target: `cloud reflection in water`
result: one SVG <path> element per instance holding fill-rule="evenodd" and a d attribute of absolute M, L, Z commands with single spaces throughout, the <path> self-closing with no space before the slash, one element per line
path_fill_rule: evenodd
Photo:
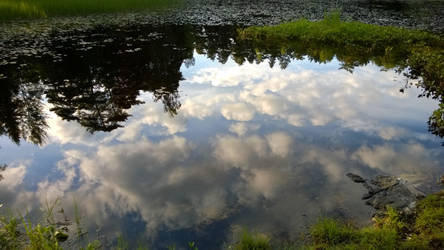
<path fill-rule="evenodd" d="M 38 190 L 26 190 L 27 200 L 62 197 L 80 197 L 82 210 L 90 227 L 98 225 L 110 232 L 124 230 L 118 218 L 131 213 L 138 213 L 149 235 L 154 238 L 159 232 L 200 227 L 229 218 L 232 225 L 241 224 L 278 234 L 287 233 L 291 235 L 307 223 L 323 213 L 344 214 L 359 219 L 365 219 L 370 211 L 359 198 L 364 191 L 344 178 L 348 170 L 370 176 L 377 173 L 396 174 L 413 174 L 419 179 L 429 178 L 444 170 L 438 166 L 444 155 L 437 139 L 428 137 L 424 122 L 438 103 L 432 100 L 417 99 L 418 91 L 412 88 L 406 93 L 399 93 L 400 80 L 394 82 L 395 72 L 381 71 L 373 65 L 357 68 L 353 74 L 339 68 L 336 61 L 326 65 L 316 65 L 306 61 L 292 62 L 286 70 L 270 69 L 267 63 L 237 65 L 230 61 L 223 66 L 196 54 L 195 67 L 182 69 L 185 78 L 180 87 L 182 106 L 177 116 L 171 117 L 163 111 L 162 105 L 154 102 L 148 93 L 138 97 L 147 104 L 132 107 L 131 117 L 125 126 L 108 133 L 79 136 L 80 125 L 50 116 L 48 122 L 50 128 L 48 145 L 58 146 L 63 155 L 57 166 L 48 166 L 48 177 L 38 182 Z M 16 167 L 9 169 L 0 185 L 9 187 L 1 190 L 2 196 L 12 200 L 14 188 L 22 184 L 27 168 L 15 162 Z M 51 178 L 56 171 L 62 178 Z M 24 204 L 16 198 L 14 202 Z"/>

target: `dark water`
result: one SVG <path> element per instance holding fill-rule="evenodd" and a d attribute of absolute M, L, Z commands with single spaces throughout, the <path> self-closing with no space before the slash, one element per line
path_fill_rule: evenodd
<path fill-rule="evenodd" d="M 444 152 L 441 139 L 429 133 L 426 121 L 438 105 L 438 101 L 418 97 L 424 90 L 414 87 L 406 88 L 407 77 L 383 66 L 378 55 L 370 55 L 303 45 L 297 50 L 270 46 L 267 51 L 260 51 L 249 42 L 238 40 L 235 26 L 155 26 L 143 25 L 121 29 L 105 26 L 88 30 L 52 35 L 39 45 L 26 50 L 23 40 L 13 40 L 21 50 L 4 52 L 17 54 L 2 57 L 0 87 L 0 162 L 8 165 L 0 182 L 0 203 L 9 208 L 37 215 L 41 207 L 58 199 L 66 214 L 72 221 L 76 214 L 90 239 L 99 239 L 107 246 L 113 245 L 120 234 L 132 244 L 140 241 L 159 250 L 169 245 L 186 246 L 187 242 L 195 241 L 201 249 L 218 249 L 236 239 L 237 233 L 244 227 L 257 230 L 280 240 L 297 240 L 300 233 L 320 216 L 351 219 L 361 224 L 368 223 L 372 211 L 360 199 L 365 190 L 344 177 L 346 173 L 353 172 L 367 177 L 382 174 L 402 176 L 425 192 L 433 191 L 437 176 L 443 173 Z"/>

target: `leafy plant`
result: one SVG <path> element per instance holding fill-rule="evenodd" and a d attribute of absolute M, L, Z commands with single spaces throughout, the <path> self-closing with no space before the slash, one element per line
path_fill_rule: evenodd
<path fill-rule="evenodd" d="M 270 240 L 266 235 L 254 232 L 250 232 L 246 230 L 243 230 L 240 240 L 233 247 L 233 249 L 238 250 L 271 250 L 272 248 L 270 241 Z"/>

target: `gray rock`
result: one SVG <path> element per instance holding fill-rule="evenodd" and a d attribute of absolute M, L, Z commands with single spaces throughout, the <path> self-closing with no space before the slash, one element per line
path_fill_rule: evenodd
<path fill-rule="evenodd" d="M 369 192 L 361 197 L 366 200 L 366 204 L 369 205 L 379 211 L 385 210 L 388 205 L 407 214 L 414 212 L 415 205 L 418 200 L 424 197 L 424 194 L 413 186 L 409 184 L 406 180 L 392 176 L 382 176 L 384 175 L 377 176 L 369 180 L 365 179 L 358 175 L 350 173 L 346 175 L 353 181 L 357 183 L 361 183 Z"/>
<path fill-rule="evenodd" d="M 358 175 L 350 173 L 347 173 L 346 176 L 350 178 L 353 182 L 357 183 L 361 183 L 365 182 L 365 179 Z"/>

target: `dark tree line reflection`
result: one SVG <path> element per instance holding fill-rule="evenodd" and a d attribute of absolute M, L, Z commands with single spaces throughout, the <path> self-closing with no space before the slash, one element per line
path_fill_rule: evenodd
<path fill-rule="evenodd" d="M 43 86 L 33 73 L 26 69 L 16 68 L 10 68 L 10 77 L 1 79 L 0 82 L 0 134 L 7 134 L 14 142 L 19 143 L 21 138 L 36 144 L 42 144 L 46 136 L 45 130 L 47 127 L 43 110 L 42 95 L 43 97 Z"/>
<path fill-rule="evenodd" d="M 294 59 L 308 58 L 316 63 L 326 63 L 336 57 L 342 63 L 342 68 L 352 72 L 354 67 L 364 65 L 373 62 L 381 67 L 403 69 L 407 67 L 405 54 L 403 48 L 363 49 L 358 47 L 344 48 L 331 47 L 325 44 L 309 44 L 301 42 L 271 43 L 239 39 L 236 27 L 205 27 L 183 26 L 142 27 L 134 26 L 124 30 L 110 27 L 67 34 L 54 33 L 46 46 L 50 54 L 27 56 L 21 56 L 12 63 L 0 66 L 0 134 L 8 135 L 16 144 L 22 139 L 41 145 L 45 140 L 47 124 L 45 120 L 44 102 L 49 102 L 52 111 L 64 120 L 76 121 L 92 133 L 96 131 L 111 131 L 121 126 L 130 115 L 128 109 L 143 102 L 137 99 L 141 92 L 151 92 L 155 100 L 163 103 L 165 111 L 172 115 L 177 114 L 181 106 L 178 93 L 179 81 L 183 78 L 180 69 L 182 64 L 189 66 L 194 64 L 193 51 L 224 64 L 231 57 L 237 64 L 268 62 L 271 68 L 278 64 L 283 70 Z M 442 76 L 438 75 L 434 84 L 423 84 L 424 95 L 437 99 L 441 102 L 440 108 L 433 113 L 429 121 L 429 130 L 439 136 L 444 137 L 443 110 L 443 89 Z M 410 71 L 410 78 L 420 77 L 425 69 L 417 68 Z"/>
<path fill-rule="evenodd" d="M 143 30 L 136 27 L 133 31 L 116 31 L 112 29 L 99 29 L 74 35 L 66 35 L 54 34 L 48 45 L 51 55 L 35 56 L 31 57 L 21 56 L 15 63 L 0 67 L 1 80 L 0 134 L 7 134 L 16 144 L 22 139 L 38 144 L 44 143 L 46 124 L 43 108 L 45 100 L 49 103 L 52 111 L 64 120 L 76 121 L 91 132 L 100 131 L 111 131 L 119 127 L 131 115 L 127 112 L 132 106 L 143 103 L 136 98 L 142 92 L 151 92 L 155 100 L 163 102 L 166 112 L 175 115 L 180 107 L 178 88 L 182 76 L 180 68 L 184 60 L 193 56 L 192 43 L 185 39 L 190 32 L 180 27 L 172 27 L 153 29 L 148 27 Z M 140 33 L 148 35 L 140 39 Z"/>
<path fill-rule="evenodd" d="M 153 93 L 155 100 L 163 102 L 166 112 L 174 115 L 180 107 L 178 91 L 179 81 L 183 78 L 179 68 L 186 58 L 192 57 L 192 47 L 182 39 L 186 35 L 184 30 L 171 28 L 165 30 L 161 37 L 156 37 L 146 41 L 137 40 L 129 42 L 128 38 L 138 35 L 130 32 L 127 37 L 117 33 L 111 35 L 109 30 L 95 32 L 106 33 L 115 40 L 111 41 L 104 37 L 87 36 L 91 41 L 82 40 L 92 48 L 68 47 L 77 41 L 67 41 L 60 45 L 61 49 L 58 53 L 64 55 L 63 60 L 53 67 L 45 67 L 46 72 L 42 73 L 48 101 L 54 106 L 51 110 L 64 119 L 77 121 L 91 132 L 98 131 L 110 131 L 122 126 L 121 123 L 131 115 L 126 111 L 133 106 L 142 103 L 137 98 L 141 91 Z"/>

